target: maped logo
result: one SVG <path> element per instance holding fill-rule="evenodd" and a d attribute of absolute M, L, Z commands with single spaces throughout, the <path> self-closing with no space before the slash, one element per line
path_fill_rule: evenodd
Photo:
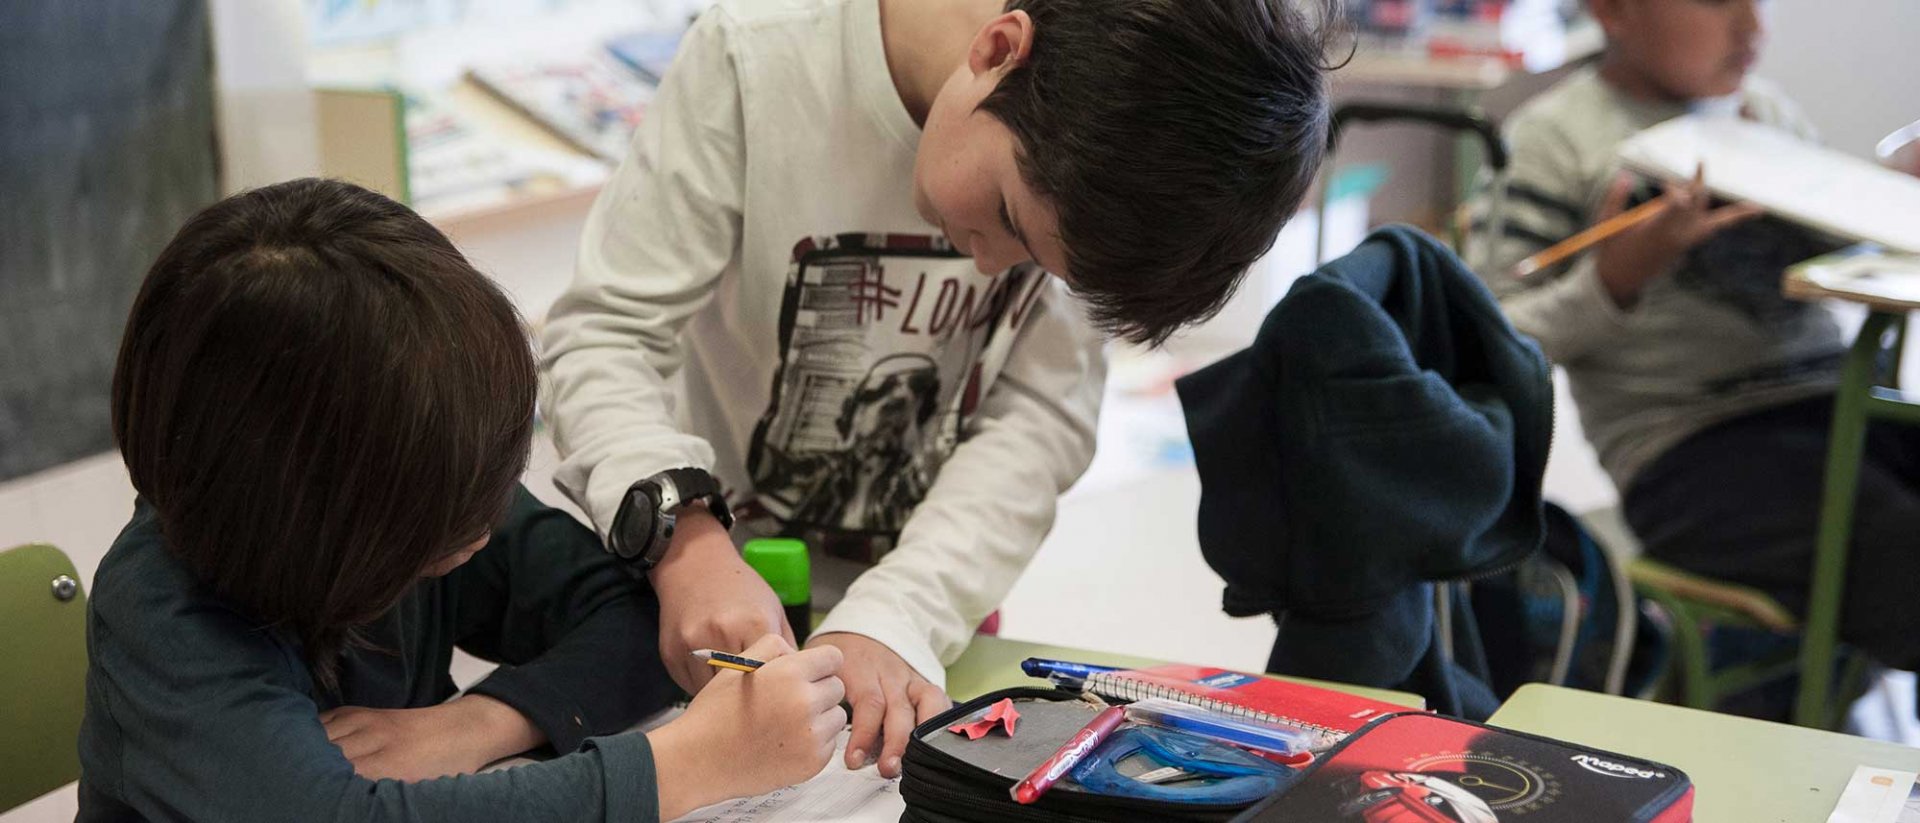
<path fill-rule="evenodd" d="M 1619 778 L 1637 778 L 1644 779 L 1665 778 L 1669 776 L 1664 772 L 1646 770 L 1628 766 L 1585 754 L 1570 757 L 1573 762 L 1590 771 L 1605 776 Z"/>

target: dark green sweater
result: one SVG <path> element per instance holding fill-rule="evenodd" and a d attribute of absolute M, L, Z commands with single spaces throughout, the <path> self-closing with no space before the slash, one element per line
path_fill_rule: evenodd
<path fill-rule="evenodd" d="M 470 562 L 442 578 L 424 580 L 366 634 L 383 651 L 351 650 L 342 657 L 340 700 L 319 694 L 297 644 L 245 617 L 195 581 L 166 548 L 153 510 L 142 503 L 99 567 L 89 607 L 87 709 L 81 735 L 80 821 L 491 821 L 654 821 L 659 817 L 652 753 L 642 734 L 614 734 L 669 703 L 676 693 L 657 656 L 657 603 L 568 514 L 540 505 L 522 488 L 506 523 Z M 432 706 L 456 693 L 448 668 L 455 646 L 504 665 L 470 691 L 500 699 L 529 717 L 562 756 L 514 769 L 414 783 L 365 780 L 327 738 L 317 714 L 338 704 L 387 709 Z"/>

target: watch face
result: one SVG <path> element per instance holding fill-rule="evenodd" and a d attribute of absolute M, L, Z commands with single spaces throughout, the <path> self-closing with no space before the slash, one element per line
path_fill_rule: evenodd
<path fill-rule="evenodd" d="M 616 554 L 625 559 L 631 560 L 641 558 L 651 541 L 656 513 L 655 504 L 649 496 L 637 490 L 632 490 L 628 495 L 614 523 L 612 546 Z"/>

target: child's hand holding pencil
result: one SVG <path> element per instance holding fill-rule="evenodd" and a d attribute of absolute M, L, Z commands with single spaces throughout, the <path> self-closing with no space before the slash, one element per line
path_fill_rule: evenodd
<path fill-rule="evenodd" d="M 1688 184 L 1665 184 L 1662 196 L 1628 211 L 1624 208 L 1635 179 L 1626 173 L 1616 177 L 1602 205 L 1596 225 L 1515 264 L 1513 275 L 1522 278 L 1551 267 L 1597 245 L 1596 274 L 1617 305 L 1627 308 L 1635 302 L 1647 282 L 1672 270 L 1690 248 L 1728 227 L 1762 214 L 1760 207 L 1742 203 L 1713 208 L 1704 180 L 1704 164 Z"/>
<path fill-rule="evenodd" d="M 767 635 L 738 655 L 710 650 L 701 658 L 720 670 L 697 694 L 683 715 L 647 734 L 655 755 L 663 819 L 727 798 L 755 795 L 808 780 L 826 766 L 847 723 L 847 714 L 840 706 L 846 690 L 838 675 L 843 658 L 838 648 L 826 647 L 797 651 L 780 635 Z"/>

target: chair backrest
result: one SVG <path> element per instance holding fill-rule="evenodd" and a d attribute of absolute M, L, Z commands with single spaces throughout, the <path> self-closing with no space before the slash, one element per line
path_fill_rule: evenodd
<path fill-rule="evenodd" d="M 6 730 L 0 748 L 0 814 L 79 778 L 77 740 L 83 711 L 86 667 L 85 628 L 85 599 L 74 566 L 62 552 L 49 545 L 31 544 L 0 552 L 0 729 Z"/>
<path fill-rule="evenodd" d="M 1668 654 L 1664 636 L 1639 620 L 1640 603 L 1619 554 L 1621 537 L 1632 540 L 1624 521 L 1616 512 L 1587 513 L 1577 517 L 1549 500 L 1543 505 L 1548 527 L 1542 551 L 1511 573 L 1487 577 L 1474 582 L 1472 604 L 1481 630 L 1496 692 L 1503 697 L 1524 682 L 1544 682 L 1631 696 L 1651 688 Z"/>

